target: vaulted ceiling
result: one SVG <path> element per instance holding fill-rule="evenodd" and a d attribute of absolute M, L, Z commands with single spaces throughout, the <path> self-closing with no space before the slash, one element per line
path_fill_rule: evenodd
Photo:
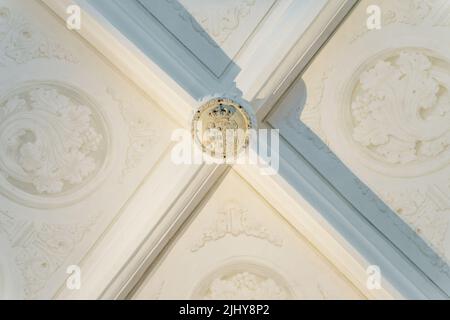
<path fill-rule="evenodd" d="M 450 4 L 444 0 L 358 0 L 257 0 L 203 1 L 197 0 L 0 0 L 0 249 L 0 298 L 132 298 L 137 299 L 178 298 L 255 298 L 334 299 L 448 298 L 450 293 L 449 246 L 450 193 L 449 164 L 449 72 L 450 51 L 446 42 L 450 26 Z M 170 156 L 176 141 L 170 138 L 176 129 L 190 129 L 193 111 L 211 96 L 229 96 L 245 103 L 258 129 L 279 129 L 279 167 L 276 174 L 266 175 L 255 165 L 176 164 Z M 82 9 L 80 30 L 66 28 L 67 8 L 74 4 Z M 76 291 L 65 284 L 70 266 L 80 267 L 82 285 Z M 367 285 L 369 266 L 375 266 L 381 271 L 382 287 L 374 289 Z M 379 8 L 380 28 L 371 29 L 367 19 Z"/>

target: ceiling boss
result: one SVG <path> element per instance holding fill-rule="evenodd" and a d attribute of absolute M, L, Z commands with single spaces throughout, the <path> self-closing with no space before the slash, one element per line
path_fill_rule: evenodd
<path fill-rule="evenodd" d="M 250 115 L 242 105 L 231 99 L 227 98 L 213 98 L 200 106 L 194 114 L 192 124 L 192 136 L 195 142 L 205 154 L 218 160 L 227 161 L 235 159 L 240 154 L 248 147 L 250 139 L 250 131 L 253 125 Z"/>

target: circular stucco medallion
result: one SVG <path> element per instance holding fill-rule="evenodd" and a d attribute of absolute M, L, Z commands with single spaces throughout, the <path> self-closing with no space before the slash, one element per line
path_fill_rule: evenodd
<path fill-rule="evenodd" d="M 63 83 L 55 82 L 29 82 L 7 92 L 0 101 L 0 193 L 12 198 L 25 205 L 33 207 L 59 207 L 78 200 L 92 191 L 86 186 L 97 178 L 104 167 L 109 144 L 107 124 L 97 105 L 81 91 Z"/>
<path fill-rule="evenodd" d="M 250 130 L 252 127 L 252 121 L 246 109 L 240 104 L 229 98 L 214 98 L 205 103 L 195 112 L 192 123 L 192 135 L 195 142 L 201 149 L 206 154 L 216 159 L 228 160 L 236 157 L 248 146 L 250 138 Z"/>
<path fill-rule="evenodd" d="M 438 170 L 447 164 L 450 158 L 450 82 L 447 76 L 450 64 L 447 59 L 432 51 L 419 48 L 401 48 L 396 50 L 386 52 L 369 60 L 359 70 L 346 91 L 345 112 L 342 112 L 340 122 L 347 138 L 355 146 L 365 164 L 382 173 L 397 176 L 417 176 Z"/>
<path fill-rule="evenodd" d="M 279 300 L 294 299 L 294 294 L 285 278 L 272 268 L 258 262 L 254 261 L 250 258 L 228 262 L 214 270 L 199 282 L 190 297 L 194 299 L 211 300 Z"/>

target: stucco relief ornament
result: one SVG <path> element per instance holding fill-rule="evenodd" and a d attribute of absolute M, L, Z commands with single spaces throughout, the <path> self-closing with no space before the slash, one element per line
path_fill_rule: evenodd
<path fill-rule="evenodd" d="M 447 164 L 450 157 L 450 82 L 448 78 L 449 62 L 432 53 L 416 49 L 404 49 L 376 61 L 373 65 L 362 72 L 356 85 L 353 90 L 350 112 L 351 134 L 353 140 L 363 147 L 364 152 L 379 163 L 399 169 L 405 170 L 410 167 L 411 174 L 418 175 L 426 171 L 435 170 Z"/>
<path fill-rule="evenodd" d="M 290 296 L 283 287 L 270 278 L 264 278 L 249 272 L 242 272 L 226 277 L 220 277 L 213 280 L 204 297 L 206 299 L 222 299 L 226 300 L 230 299 L 278 299 L 282 300 L 286 299 Z"/>
<path fill-rule="evenodd" d="M 294 298 L 294 294 L 289 285 L 288 281 L 272 267 L 261 264 L 259 260 L 255 260 L 251 257 L 246 257 L 241 260 L 241 258 L 232 259 L 231 262 L 226 262 L 207 276 L 202 279 L 195 289 L 192 295 L 192 299 L 237 300 L 282 300 Z"/>
<path fill-rule="evenodd" d="M 249 111 L 249 107 L 244 107 L 242 103 L 233 99 L 220 97 L 210 99 L 195 111 L 192 122 L 192 137 L 195 142 L 201 149 L 204 154 L 218 160 L 224 160 L 226 161 L 235 159 L 248 147 L 250 140 L 250 131 L 254 126 L 255 122 L 250 115 Z"/>
<path fill-rule="evenodd" d="M 3 179 L 0 180 L 0 191 L 15 196 L 20 194 L 36 197 L 49 199 L 58 195 L 66 194 L 90 180 L 101 167 L 105 159 L 107 134 L 101 115 L 97 113 L 94 106 L 85 98 L 74 90 L 61 84 L 50 83 L 30 83 L 8 93 L 0 103 L 0 172 Z"/>
<path fill-rule="evenodd" d="M 8 65 L 12 62 L 16 64 L 23 64 L 29 62 L 34 59 L 43 58 L 53 58 L 71 63 L 77 63 L 78 59 L 69 52 L 58 43 L 49 38 L 34 25 L 30 23 L 25 19 L 8 8 L 0 6 L 0 65 Z"/>
<path fill-rule="evenodd" d="M 248 211 L 237 206 L 231 206 L 218 212 L 212 225 L 205 229 L 200 238 L 191 249 L 192 252 L 196 252 L 205 247 L 208 243 L 222 239 L 227 236 L 237 237 L 242 236 L 252 237 L 257 239 L 264 240 L 273 245 L 279 247 L 283 246 L 283 239 L 269 228 L 263 225 L 250 215 Z"/>
<path fill-rule="evenodd" d="M 204 37 L 212 46 L 219 47 L 225 43 L 232 33 L 238 29 L 242 19 L 249 16 L 252 8 L 256 5 L 256 0 L 245 0 L 211 1 L 186 1 L 166 0 L 174 9 L 178 11 L 181 18 L 191 23 L 193 29 Z"/>

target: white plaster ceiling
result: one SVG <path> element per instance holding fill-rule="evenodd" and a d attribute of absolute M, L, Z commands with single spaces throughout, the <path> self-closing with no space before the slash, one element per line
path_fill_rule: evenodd
<path fill-rule="evenodd" d="M 412 159 L 410 152 L 393 155 L 390 151 L 375 155 L 372 146 L 348 148 L 358 124 L 342 116 L 352 116 L 348 101 L 341 103 L 340 85 L 352 84 L 350 98 L 354 100 L 368 87 L 358 81 L 384 60 L 395 61 L 401 54 L 400 46 L 419 52 L 427 72 L 440 78 L 441 109 L 433 129 L 446 129 L 447 52 L 440 40 L 448 33 L 448 6 L 443 2 L 416 1 L 409 7 L 404 0 L 396 0 L 394 9 L 384 0 L 386 28 L 390 42 L 384 42 L 383 32 L 365 32 L 365 2 L 360 3 L 320 53 L 315 55 L 356 1 L 237 0 L 201 2 L 196 0 L 136 1 L 102 0 L 0 0 L 0 242 L 0 297 L 37 298 L 182 298 L 211 296 L 213 284 L 233 285 L 238 278 L 269 288 L 265 294 L 294 298 L 343 298 L 446 297 L 449 281 L 439 270 L 447 267 L 433 253 L 410 246 L 407 237 L 396 237 L 394 228 L 411 225 L 411 241 L 422 238 L 445 259 L 448 250 L 445 172 L 433 172 L 445 164 L 446 157 L 422 156 Z M 261 127 L 276 127 L 282 134 L 280 171 L 274 177 L 262 177 L 253 168 L 194 165 L 177 166 L 170 158 L 172 131 L 177 128 L 189 128 L 192 111 L 203 97 L 220 92 L 239 96 L 251 105 Z M 83 9 L 82 28 L 77 32 L 65 28 L 66 6 L 76 3 Z M 373 264 L 380 266 L 385 280 L 381 290 L 371 292 L 366 285 L 366 267 Z M 70 290 L 66 285 L 68 265 L 81 266 L 82 289 Z M 408 192 L 406 207 L 391 203 L 384 192 Z M 403 218 L 406 224 L 385 217 L 395 215 L 352 174 L 368 185 Z M 186 263 L 193 276 L 181 284 L 179 263 Z M 240 205 L 223 210 L 223 197 L 232 199 Z M 418 199 L 430 202 L 417 218 Z M 391 137 L 403 126 L 401 117 L 390 130 Z M 401 172 L 410 161 L 414 179 Z M 408 191 L 425 185 L 425 197 Z M 238 226 L 226 219 L 237 210 Z M 250 220 L 256 223 L 258 232 L 245 229 Z M 431 150 L 444 144 L 433 136 Z M 336 79 L 329 72 L 328 64 L 338 69 Z M 200 239 L 200 251 L 192 248 L 193 240 Z M 347 125 L 345 138 L 339 131 L 342 122 Z M 305 134 L 304 122 L 316 133 Z M 334 174 L 341 175 L 342 181 L 336 183 Z M 286 240 L 272 237 L 272 230 Z M 335 154 L 346 166 L 337 164 Z M 417 37 L 405 36 L 413 30 Z M 436 186 L 436 175 L 443 184 Z M 425 127 L 419 134 L 429 134 Z M 313 57 L 311 66 L 302 73 Z"/>

